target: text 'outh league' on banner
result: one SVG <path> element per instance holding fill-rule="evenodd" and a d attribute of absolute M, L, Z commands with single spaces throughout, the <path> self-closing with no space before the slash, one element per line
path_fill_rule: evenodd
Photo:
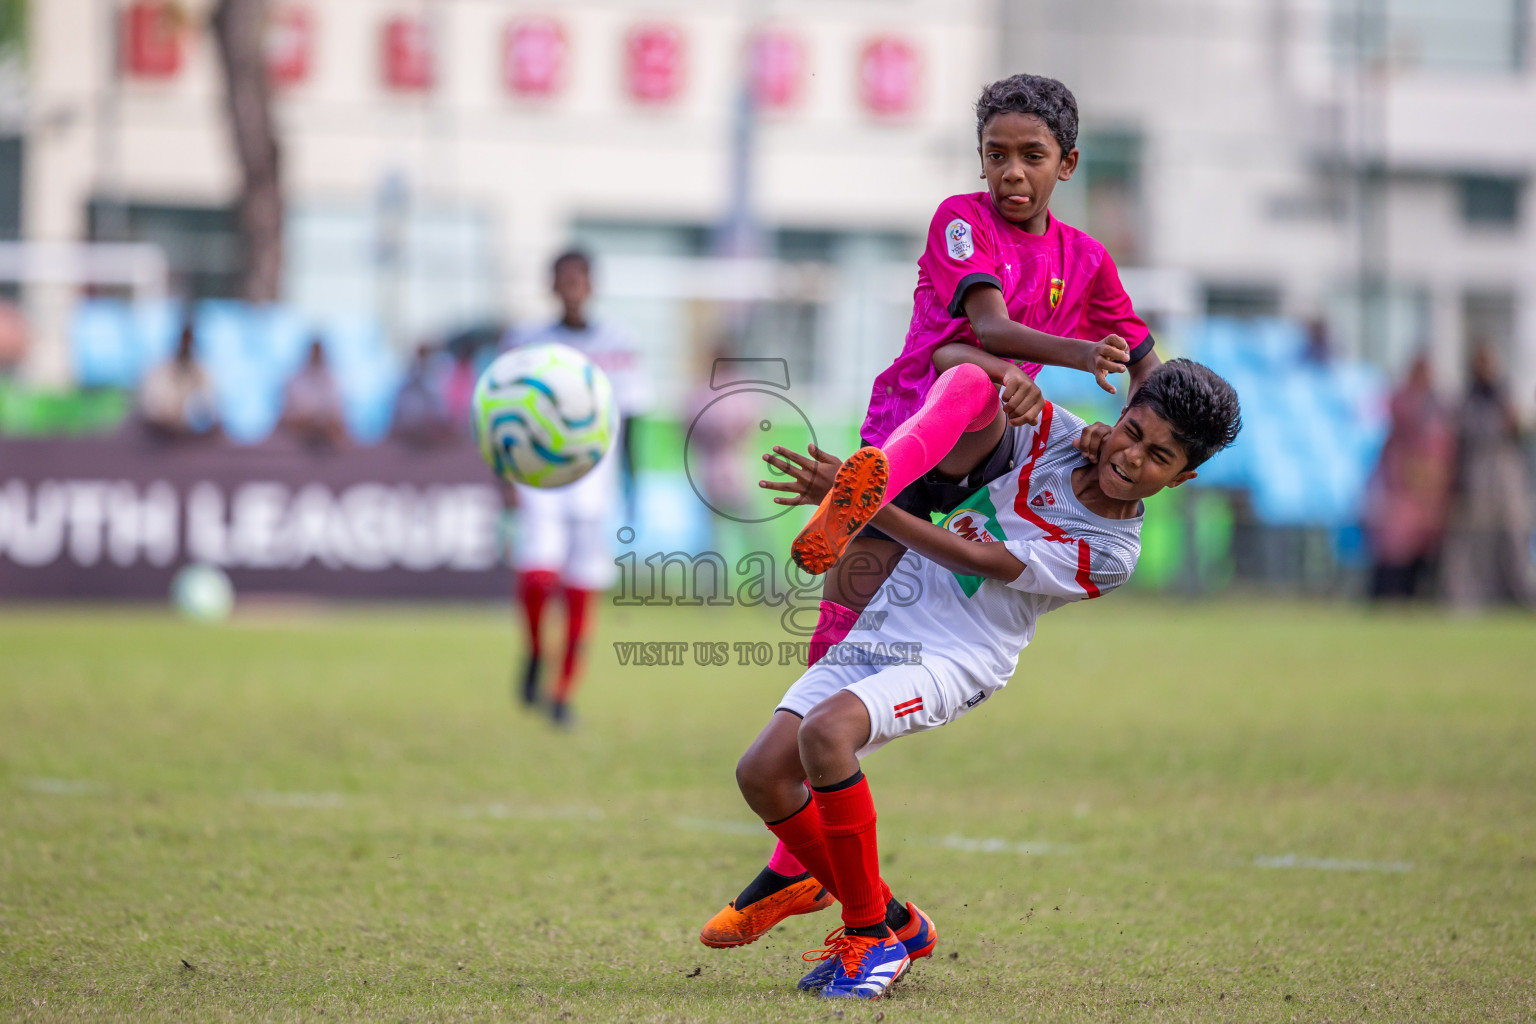
<path fill-rule="evenodd" d="M 390 597 L 505 595 L 507 585 L 499 531 L 501 493 L 468 445 L 425 453 L 389 445 L 321 455 L 282 444 L 245 448 L 215 444 L 161 447 L 129 437 L 0 442 L 0 597 L 163 596 L 170 573 L 186 562 L 207 562 L 226 568 L 240 590 Z"/>

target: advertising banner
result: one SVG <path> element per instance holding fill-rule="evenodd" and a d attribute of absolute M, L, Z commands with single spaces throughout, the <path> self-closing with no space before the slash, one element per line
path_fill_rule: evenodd
<path fill-rule="evenodd" d="M 0 439 L 0 599 L 165 599 L 175 570 L 189 562 L 207 562 L 225 569 L 239 594 L 300 594 L 327 597 L 418 598 L 489 598 L 508 594 L 510 583 L 499 535 L 501 489 L 470 445 L 421 451 L 391 444 L 336 451 L 310 451 L 283 441 L 245 447 L 213 442 L 167 444 L 126 436 L 81 439 Z"/>

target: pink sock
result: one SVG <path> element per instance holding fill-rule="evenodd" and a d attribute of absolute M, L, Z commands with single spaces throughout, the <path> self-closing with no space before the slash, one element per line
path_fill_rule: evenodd
<path fill-rule="evenodd" d="M 889 477 L 884 498 L 888 503 L 908 485 L 933 468 L 950 452 L 963 433 L 980 430 L 992 423 L 999 407 L 998 390 L 982 368 L 970 363 L 963 363 L 946 371 L 938 377 L 919 410 L 896 428 L 881 447 L 889 461 Z"/>
<path fill-rule="evenodd" d="M 807 668 L 813 665 L 823 657 L 831 646 L 835 645 L 844 639 L 858 619 L 858 613 L 835 602 L 822 600 L 819 607 L 818 621 L 809 648 Z"/>
<path fill-rule="evenodd" d="M 792 877 L 803 873 L 808 869 L 780 841 L 776 845 L 767 865 L 769 869 L 781 875 Z"/>

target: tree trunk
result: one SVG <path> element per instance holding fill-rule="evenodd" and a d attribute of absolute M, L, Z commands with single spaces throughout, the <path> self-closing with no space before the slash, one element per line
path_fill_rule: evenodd
<path fill-rule="evenodd" d="M 281 176 L 281 156 L 272 114 L 264 47 L 268 0 L 217 0 L 210 23 L 222 58 L 229 122 L 236 155 L 242 169 L 240 220 L 245 252 L 243 272 L 245 297 L 252 302 L 273 302 L 279 298 L 283 249 L 283 200 Z"/>

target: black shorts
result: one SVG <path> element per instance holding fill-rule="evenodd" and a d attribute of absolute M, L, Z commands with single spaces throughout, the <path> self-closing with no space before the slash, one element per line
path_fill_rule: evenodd
<path fill-rule="evenodd" d="M 1008 426 L 997 445 L 978 468 L 961 481 L 944 480 L 935 470 L 914 481 L 888 503 L 926 521 L 931 521 L 932 513 L 946 514 L 953 511 L 968 497 L 1014 468 L 1017 461 L 1014 450 L 1016 430 Z M 870 523 L 862 529 L 858 536 L 878 540 L 894 540 Z M 864 445 L 869 446 L 869 441 L 863 440 Z"/>

